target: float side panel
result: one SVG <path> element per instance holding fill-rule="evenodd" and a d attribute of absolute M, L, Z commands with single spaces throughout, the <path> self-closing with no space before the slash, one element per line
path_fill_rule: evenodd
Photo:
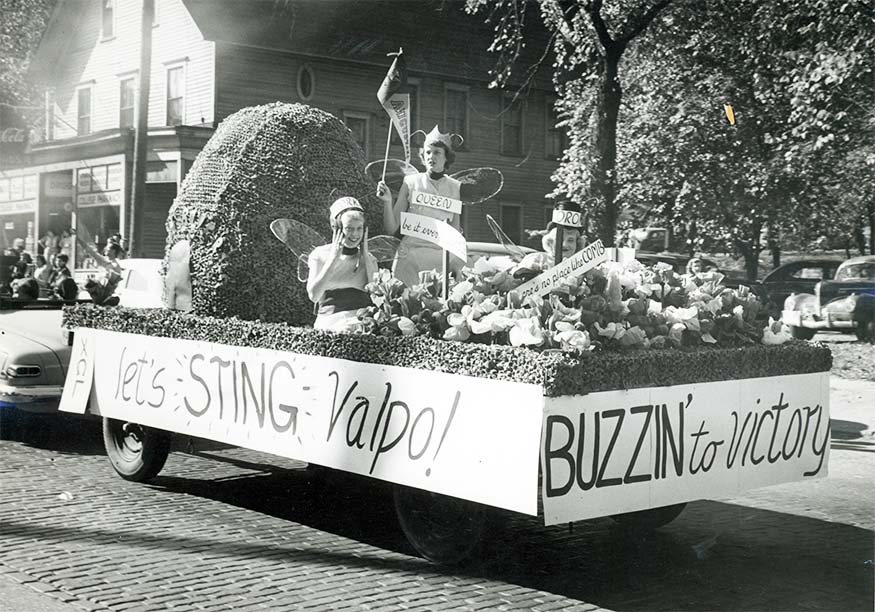
<path fill-rule="evenodd" d="M 80 349 L 90 345 L 91 367 L 71 367 L 66 386 L 84 389 L 92 385 L 78 381 L 84 372 L 93 371 L 92 410 L 100 415 L 288 457 L 532 515 L 537 513 L 538 454 L 544 399 L 541 386 L 269 350 L 79 328 L 72 364 L 84 359 Z"/>
<path fill-rule="evenodd" d="M 815 373 L 597 393 L 546 399 L 541 449 L 543 505 L 546 525 L 653 508 L 689 501 L 733 496 L 746 489 L 827 476 L 829 453 L 829 374 Z"/>

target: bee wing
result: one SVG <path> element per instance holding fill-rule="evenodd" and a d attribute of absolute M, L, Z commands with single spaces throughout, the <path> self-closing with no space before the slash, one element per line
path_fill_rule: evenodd
<path fill-rule="evenodd" d="M 305 224 L 294 219 L 280 218 L 271 222 L 270 228 L 275 237 L 285 245 L 298 261 L 297 270 L 298 279 L 303 282 L 307 280 L 308 272 L 307 260 L 313 249 L 327 242 L 317 231 Z"/>
<path fill-rule="evenodd" d="M 394 159 L 387 159 L 386 164 L 385 182 L 396 195 L 405 176 L 418 173 L 417 168 L 404 160 Z M 376 183 L 382 180 L 383 172 L 383 160 L 376 160 L 366 165 L 366 174 Z"/>
<path fill-rule="evenodd" d="M 308 259 L 310 254 L 309 252 L 305 254 L 301 254 L 297 256 L 297 277 L 300 282 L 306 282 L 309 277 L 309 270 Z"/>
<path fill-rule="evenodd" d="M 407 247 L 402 245 L 402 241 L 395 236 L 383 235 L 378 235 L 369 239 L 367 244 L 368 250 L 375 258 L 380 263 L 392 262 L 397 255 L 399 258 L 406 256 L 407 251 Z"/>
<path fill-rule="evenodd" d="M 460 191 L 463 204 L 468 205 L 479 204 L 497 195 L 503 187 L 503 175 L 498 169 L 487 167 L 481 167 L 461 171 L 450 176 L 462 183 Z"/>
<path fill-rule="evenodd" d="M 524 251 L 512 241 L 502 229 L 496 220 L 488 213 L 486 216 L 487 223 L 498 241 L 503 245 L 505 249 L 514 261 L 517 262 L 521 261 L 525 255 Z"/>

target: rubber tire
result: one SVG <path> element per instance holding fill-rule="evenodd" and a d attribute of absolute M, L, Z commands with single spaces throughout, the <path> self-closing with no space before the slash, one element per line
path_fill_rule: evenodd
<path fill-rule="evenodd" d="M 615 515 L 610 517 L 622 527 L 634 530 L 646 531 L 650 531 L 668 524 L 679 516 L 686 507 L 687 503 L 682 503 L 662 507 Z"/>
<path fill-rule="evenodd" d="M 147 482 L 156 477 L 163 467 L 169 454 L 172 436 L 169 432 L 109 418 L 103 418 L 103 438 L 107 455 L 114 470 L 125 480 L 136 482 Z"/>
<path fill-rule="evenodd" d="M 456 565 L 468 560 L 479 547 L 484 533 L 487 516 L 487 508 L 480 504 L 427 491 L 398 485 L 393 492 L 396 515 L 403 532 L 410 543 L 423 557 L 434 563 L 444 565 Z"/>
<path fill-rule="evenodd" d="M 816 330 L 802 327 L 793 326 L 789 326 L 792 337 L 796 339 L 805 340 L 811 340 L 814 336 L 816 334 Z"/>
<path fill-rule="evenodd" d="M 858 340 L 862 342 L 875 343 L 875 320 L 869 319 L 859 320 L 855 329 L 855 334 Z"/>

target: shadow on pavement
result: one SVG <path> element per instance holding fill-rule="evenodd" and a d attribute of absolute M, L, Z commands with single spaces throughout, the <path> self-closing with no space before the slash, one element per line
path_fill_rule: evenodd
<path fill-rule="evenodd" d="M 412 559 L 348 557 L 342 563 L 364 563 L 395 567 L 428 567 L 433 573 L 471 576 L 516 584 L 619 610 L 785 610 L 796 609 L 871 610 L 873 583 L 869 564 L 875 555 L 872 531 L 828 521 L 717 502 L 693 502 L 675 522 L 657 531 L 644 534 L 626 531 L 607 518 L 545 528 L 540 519 L 497 510 L 480 556 L 462 567 L 443 568 Z M 316 478 L 302 470 L 286 470 L 262 475 L 211 481 L 171 476 L 157 477 L 154 486 L 168 492 L 199 496 L 286 520 L 390 551 L 413 554 L 394 517 L 390 485 L 335 472 L 328 478 Z M 309 552 L 301 554 L 309 561 L 334 563 L 336 552 Z M 243 554 L 258 554 L 258 547 L 244 549 Z"/>
<path fill-rule="evenodd" d="M 11 409 L 4 409 L 1 437 L 6 440 L 22 443 L 30 447 L 54 451 L 64 454 L 81 455 L 96 455 L 104 453 L 100 419 L 92 416 L 83 416 L 64 413 L 34 413 Z"/>

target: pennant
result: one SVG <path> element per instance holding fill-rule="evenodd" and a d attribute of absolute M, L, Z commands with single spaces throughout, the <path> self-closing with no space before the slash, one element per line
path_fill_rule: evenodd
<path fill-rule="evenodd" d="M 405 153 L 405 161 L 409 163 L 411 155 L 410 146 L 410 96 L 406 93 L 400 93 L 400 89 L 406 85 L 406 69 L 402 48 L 397 53 L 389 54 L 396 56 L 377 93 L 377 98 L 389 116 L 392 123 L 401 140 Z"/>

